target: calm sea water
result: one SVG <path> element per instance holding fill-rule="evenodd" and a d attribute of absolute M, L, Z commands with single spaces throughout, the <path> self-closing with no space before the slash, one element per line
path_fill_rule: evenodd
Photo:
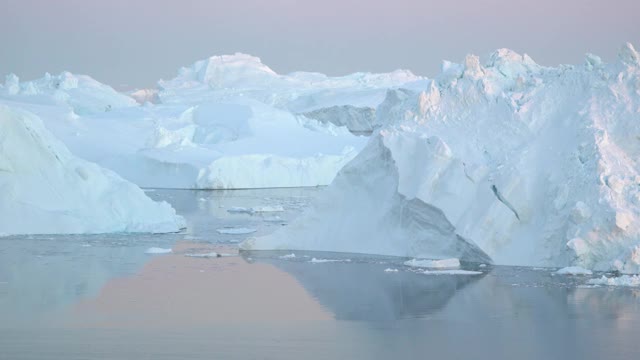
<path fill-rule="evenodd" d="M 149 196 L 171 202 L 188 220 L 189 230 L 181 234 L 155 235 L 37 236 L 0 238 L 0 359 L 413 359 L 640 359 L 640 289 L 583 286 L 589 278 L 552 275 L 553 269 L 465 266 L 483 273 L 473 276 L 420 274 L 402 265 L 403 259 L 332 253 L 276 252 L 237 254 L 236 243 L 248 235 L 221 235 L 215 230 L 226 227 L 256 228 L 255 236 L 270 233 L 294 219 L 321 190 L 317 189 L 242 190 L 238 191 L 148 191 Z M 227 208 L 282 205 L 286 212 L 260 215 L 230 214 Z M 173 248 L 173 253 L 165 255 L 144 254 L 149 247 Z M 189 256 L 206 254 L 213 251 L 230 255 L 218 258 Z M 312 259 L 334 261 L 312 263 Z"/>

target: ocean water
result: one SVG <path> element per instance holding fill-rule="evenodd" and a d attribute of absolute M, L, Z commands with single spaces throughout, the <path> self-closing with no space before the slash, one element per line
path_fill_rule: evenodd
<path fill-rule="evenodd" d="M 402 265 L 405 259 L 348 254 L 301 252 L 275 252 L 237 253 L 237 243 L 246 237 L 267 234 L 291 222 L 323 190 L 319 189 L 267 189 L 232 191 L 148 190 L 150 197 L 169 201 L 188 221 L 189 228 L 184 233 L 161 235 L 35 236 L 0 238 L 0 359 L 382 359 L 401 358 L 482 359 L 640 359 L 640 346 L 636 338 L 640 331 L 640 289 L 586 286 L 588 279 L 600 276 L 564 276 L 552 274 L 556 270 L 462 264 L 464 269 L 482 272 L 476 275 L 445 275 L 425 274 Z M 283 208 L 283 212 L 254 214 L 227 212 L 234 207 L 260 207 Z M 216 230 L 228 228 L 256 229 L 252 234 L 221 234 Z M 172 249 L 172 253 L 155 255 L 145 253 L 151 247 Z M 213 252 L 222 253 L 223 257 L 191 257 Z"/>

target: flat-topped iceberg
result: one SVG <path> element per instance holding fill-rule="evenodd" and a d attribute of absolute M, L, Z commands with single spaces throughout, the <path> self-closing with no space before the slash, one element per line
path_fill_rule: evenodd
<path fill-rule="evenodd" d="M 482 66 L 478 56 L 467 56 L 463 64 L 444 63 L 442 74 L 419 91 L 415 89 L 390 90 L 375 114 L 388 125 L 372 137 L 367 147 L 339 173 L 334 182 L 313 208 L 291 225 L 272 235 L 246 241 L 242 248 L 342 251 L 440 259 L 453 257 L 468 261 L 490 259 L 497 264 L 564 267 L 570 265 L 599 270 L 615 269 L 627 273 L 640 273 L 640 141 L 640 56 L 628 43 L 620 52 L 618 61 L 605 65 L 597 56 L 588 55 L 583 65 L 552 68 L 539 66 L 528 57 L 505 49 L 495 52 Z"/>
<path fill-rule="evenodd" d="M 157 203 L 147 197 L 141 189 L 110 171 L 72 155 L 65 146 L 46 130 L 41 120 L 32 114 L 0 105 L 0 232 L 6 235 L 27 234 L 65 234 L 127 232 L 150 232 L 154 233 L 175 232 L 184 227 L 184 221 L 167 202 Z"/>

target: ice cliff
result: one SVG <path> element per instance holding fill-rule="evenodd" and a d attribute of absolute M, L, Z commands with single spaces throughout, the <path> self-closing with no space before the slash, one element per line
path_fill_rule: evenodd
<path fill-rule="evenodd" d="M 444 62 L 442 74 L 421 88 L 389 90 L 384 101 L 377 108 L 376 117 L 387 125 L 371 138 L 366 148 L 343 169 L 319 202 L 295 223 L 271 236 L 247 240 L 242 247 L 246 249 L 300 249 L 354 252 L 432 258 L 456 257 L 472 261 L 490 260 L 497 264 L 543 266 L 578 266 L 599 270 L 615 269 L 627 273 L 640 273 L 640 55 L 628 44 L 621 49 L 618 60 L 607 65 L 594 55 L 587 55 L 585 63 L 575 66 L 542 67 L 527 56 L 504 49 L 496 51 L 483 63 L 477 56 L 468 55 L 462 64 Z"/>

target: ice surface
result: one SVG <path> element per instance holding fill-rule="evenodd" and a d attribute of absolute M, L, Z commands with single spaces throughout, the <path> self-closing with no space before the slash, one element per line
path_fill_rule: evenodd
<path fill-rule="evenodd" d="M 559 270 L 555 272 L 556 274 L 565 275 L 591 275 L 593 271 L 576 266 L 569 266 L 571 267 L 566 267 Z"/>
<path fill-rule="evenodd" d="M 640 287 L 640 275 L 623 275 L 619 277 L 613 277 L 607 278 L 604 274 L 601 278 L 588 280 L 588 284 L 593 285 L 619 286 L 628 287 Z"/>
<path fill-rule="evenodd" d="M 177 215 L 172 207 L 166 202 L 158 203 L 153 201 L 137 186 L 124 180 L 113 172 L 76 157 L 46 129 L 39 118 L 27 112 L 0 105 L 0 232 L 7 234 L 48 234 L 130 232 L 176 232 L 185 226 L 184 219 Z"/>
<path fill-rule="evenodd" d="M 404 262 L 404 265 L 412 267 L 429 268 L 456 268 L 460 267 L 460 263 L 459 259 L 453 258 L 452 259 L 432 260 L 414 259 Z"/>
<path fill-rule="evenodd" d="M 148 248 L 145 252 L 145 254 L 165 254 L 172 253 L 172 249 L 168 248 L 150 247 L 152 248 Z"/>
<path fill-rule="evenodd" d="M 638 115 L 640 111 L 640 70 L 637 53 L 630 44 L 621 49 L 619 60 L 606 65 L 589 56 L 585 65 L 552 67 L 539 66 L 527 56 L 504 49 L 494 52 L 484 64 L 476 56 L 468 56 L 462 64 L 447 64 L 440 76 L 418 88 L 389 90 L 385 100 L 377 107 L 376 116 L 387 125 L 373 136 L 364 150 L 343 169 L 313 208 L 292 224 L 272 235 L 246 241 L 242 248 L 258 249 L 342 251 L 426 258 L 459 258 L 463 260 L 497 264 L 558 267 L 577 266 L 594 270 L 616 270 L 626 273 L 640 273 L 640 152 Z"/>

